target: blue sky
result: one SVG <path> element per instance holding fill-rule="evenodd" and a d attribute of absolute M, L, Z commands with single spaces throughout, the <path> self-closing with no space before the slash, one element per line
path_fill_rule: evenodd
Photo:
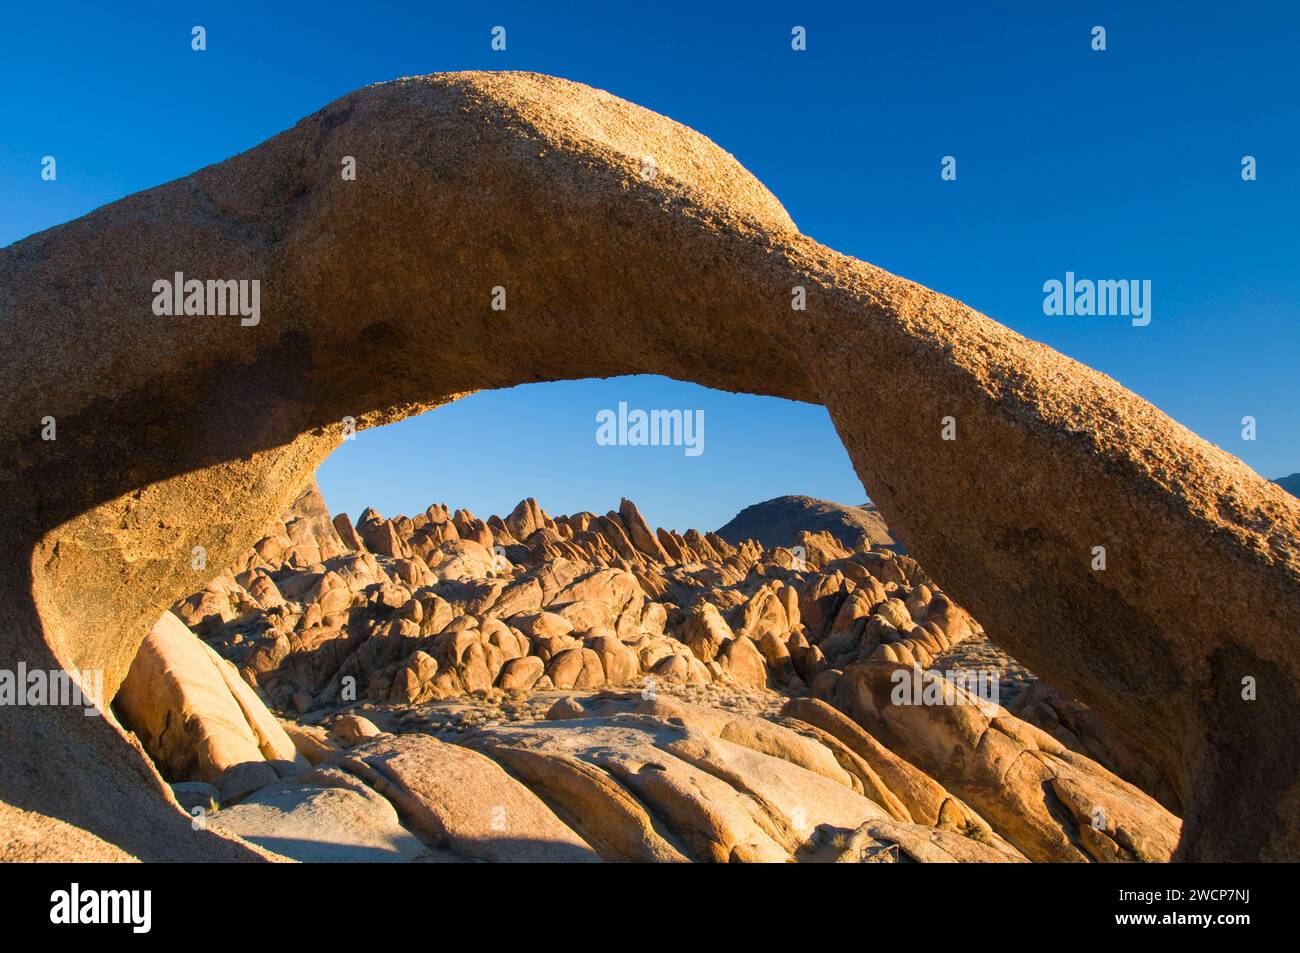
<path fill-rule="evenodd" d="M 403 75 L 470 68 L 540 70 L 602 87 L 694 127 L 719 142 L 771 188 L 803 231 L 823 242 L 953 296 L 1023 333 L 1105 372 L 1270 478 L 1300 470 L 1300 240 L 1300 5 L 1160 3 L 656 4 L 457 4 L 222 3 L 6 5 L 0 16 L 0 246 L 247 149 L 358 86 Z M 865 496 L 823 408 L 731 395 L 655 378 L 539 385 L 483 395 L 350 441 L 321 468 L 320 482 L 333 509 L 411 513 L 434 501 L 500 513 L 528 494 L 555 512 L 609 509 L 627 494 L 658 524 L 714 528 L 748 503 L 794 491 L 854 503 Z M 688 458 L 680 448 L 598 447 L 594 414 L 618 403 L 705 410 L 705 453 Z M 1138 329 L 1122 318 L 1045 317 L 1042 284 L 1068 271 L 1083 277 L 1150 279 L 1153 322 Z M 190 50 L 190 28 L 206 27 L 208 50 Z M 790 29 L 807 27 L 807 51 L 790 50 Z M 1092 26 L 1107 27 L 1107 51 L 1090 49 Z M 1241 158 L 1257 157 L 1258 180 L 1242 182 Z M 944 155 L 957 157 L 957 181 L 939 178 Z M 1241 440 L 1241 418 L 1258 419 L 1257 441 Z M 58 180 L 41 181 L 44 155 L 57 158 Z M 490 50 L 490 30 L 507 29 L 507 51 Z"/>

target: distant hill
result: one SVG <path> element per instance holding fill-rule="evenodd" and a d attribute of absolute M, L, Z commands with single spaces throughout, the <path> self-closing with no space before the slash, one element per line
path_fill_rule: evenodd
<path fill-rule="evenodd" d="M 1273 481 L 1295 496 L 1300 497 L 1300 472 L 1287 476 L 1278 478 Z"/>
<path fill-rule="evenodd" d="M 848 506 L 798 495 L 791 495 L 777 498 L 747 507 L 728 523 L 717 530 L 718 535 L 735 546 L 746 539 L 755 539 L 766 547 L 793 546 L 798 533 L 804 529 L 810 532 L 827 531 L 843 545 L 853 548 L 865 545 L 887 546 L 900 552 L 904 549 L 895 539 L 874 505 Z"/>

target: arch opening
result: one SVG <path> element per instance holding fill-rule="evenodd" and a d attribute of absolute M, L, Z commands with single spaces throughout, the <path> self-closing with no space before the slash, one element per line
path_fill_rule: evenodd
<path fill-rule="evenodd" d="M 709 392 L 663 379 L 618 379 L 565 384 L 530 385 L 504 394 L 477 394 L 424 415 L 344 438 L 308 488 L 255 545 L 212 581 L 171 608 L 183 637 L 210 645 L 297 730 L 345 739 L 355 727 L 457 740 L 511 767 L 515 756 L 492 747 L 501 739 L 534 741 L 557 732 L 542 716 L 562 705 L 599 712 L 615 698 L 640 697 L 637 714 L 688 718 L 785 717 L 814 698 L 883 731 L 853 701 L 851 668 L 916 666 L 917 698 L 942 688 L 1015 718 L 1056 731 L 1100 777 L 1095 759 L 1124 775 L 1145 769 L 1145 759 L 1121 749 L 1088 710 L 1043 684 L 991 644 L 986 634 L 903 549 L 873 508 L 838 506 L 795 494 L 738 503 L 708 523 L 657 520 L 664 499 L 736 481 L 737 472 L 766 467 L 787 490 L 832 450 L 844 452 L 830 426 L 803 444 L 802 467 L 792 476 L 786 452 L 734 457 L 727 450 L 760 430 L 781 448 L 819 416 L 819 408 L 774 408 L 775 401 Z M 618 404 L 693 411 L 706 420 L 713 471 L 701 471 L 688 439 L 603 444 L 601 420 Z M 962 796 L 970 786 L 972 810 L 990 818 L 997 802 L 1016 803 L 1018 794 L 986 772 L 980 784 L 911 741 L 910 734 L 943 730 L 942 718 L 893 730 L 892 750 Z M 1026 838 L 1003 818 L 987 829 L 1037 860 L 1087 856 L 1075 848 Z M 1151 842 L 1177 821 L 1145 801 L 1123 836 Z M 145 745 L 169 781 L 198 780 L 191 765 L 158 741 Z M 551 453 L 561 465 L 526 466 L 520 482 L 479 486 L 505 460 L 532 459 Z M 155 684 L 133 675 L 122 690 L 137 710 Z M 584 810 L 563 815 L 580 838 L 599 843 Z M 463 495 L 483 490 L 477 501 L 519 498 L 501 508 L 462 508 Z M 637 505 L 640 490 L 670 484 L 656 506 Z M 573 468 L 597 471 L 576 490 L 564 484 Z M 862 488 L 844 459 L 850 499 Z M 544 439 L 510 441 L 546 424 Z M 576 503 L 558 510 L 546 504 L 558 495 Z M 465 474 L 435 469 L 442 458 Z M 409 491 L 385 497 L 384 483 Z M 465 455 L 466 444 L 495 450 Z"/>

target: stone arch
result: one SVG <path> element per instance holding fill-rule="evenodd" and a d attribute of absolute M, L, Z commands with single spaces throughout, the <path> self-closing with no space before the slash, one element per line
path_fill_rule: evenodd
<path fill-rule="evenodd" d="M 35 666 L 103 669 L 110 696 L 155 617 L 194 584 L 190 548 L 203 545 L 213 566 L 230 561 L 293 497 L 339 440 L 342 416 L 373 427 L 478 389 L 576 377 L 654 372 L 715 387 L 826 404 L 867 491 L 924 564 L 1018 658 L 1134 736 L 1169 771 L 1186 806 L 1184 859 L 1284 858 L 1300 855 L 1300 738 L 1294 730 L 1300 682 L 1300 504 L 1111 380 L 939 294 L 829 249 L 800 234 L 777 200 L 731 157 L 698 133 L 597 90 L 533 73 L 461 73 L 400 80 L 354 92 L 251 151 L 0 250 L 0 345 L 10 380 L 3 392 L 3 575 L 0 602 L 5 657 Z M 0 800 L 70 822 L 147 859 L 252 856 L 230 840 L 177 836 L 186 819 L 165 808 L 157 775 L 111 724 L 62 709 L 3 709 Z M 243 328 L 237 318 L 157 318 L 150 312 L 152 282 L 180 271 L 191 277 L 260 279 L 261 323 Z M 1237 692 L 1244 675 L 1258 679 L 1260 701 L 1243 705 Z M 489 310 L 492 287 L 507 287 L 507 311 Z M 1092 546 L 1107 545 L 1107 570 L 1090 569 Z M 56 417 L 58 440 L 40 440 L 40 418 Z M 958 440 L 938 439 L 943 417 L 957 418 Z M 357 157 L 357 181 L 339 177 L 342 156 Z M 791 310 L 792 287 L 806 288 L 807 310 Z"/>

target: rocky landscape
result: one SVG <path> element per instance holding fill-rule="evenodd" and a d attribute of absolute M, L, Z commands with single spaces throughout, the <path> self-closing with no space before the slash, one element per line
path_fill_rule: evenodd
<path fill-rule="evenodd" d="M 1047 688 L 989 643 L 980 626 L 948 598 L 913 559 L 863 541 L 848 548 L 827 531 L 794 531 L 790 548 L 728 543 L 719 534 L 652 530 L 631 500 L 610 513 L 551 517 L 531 498 L 501 519 L 435 505 L 416 517 L 330 516 L 314 484 L 250 551 L 157 622 L 113 704 L 186 808 L 215 828 L 301 861 L 1165 861 L 1177 845 L 1179 822 L 1171 812 L 1094 760 L 1071 726 L 1087 721 L 1088 709 Z M 1042 727 L 1010 714 L 1022 694 Z M 899 672 L 918 693 L 898 699 Z"/>
<path fill-rule="evenodd" d="M 579 685 L 652 675 L 657 685 L 768 681 L 788 691 L 793 678 L 858 728 L 817 726 L 811 712 L 781 716 L 831 735 L 870 766 L 922 827 L 949 796 L 1027 858 L 1165 856 L 1175 823 L 1094 761 L 1148 783 L 1123 760 L 1140 750 L 1156 783 L 1146 785 L 1183 819 L 1174 860 L 1293 860 L 1300 855 L 1300 501 L 1107 376 L 1016 333 L 961 303 L 804 236 L 774 194 L 706 136 L 601 90 L 532 72 L 458 72 L 406 78 L 357 90 L 243 153 L 0 249 L 0 356 L 9 374 L 0 405 L 0 656 L 37 671 L 94 671 L 115 697 L 163 612 L 228 565 L 240 586 L 181 612 L 217 646 L 185 660 L 237 737 L 215 766 L 284 746 L 260 711 L 240 708 L 243 669 L 276 709 L 308 721 L 356 679 L 357 699 L 430 694 L 511 681 Z M 577 523 L 507 540 L 445 512 L 422 523 L 359 519 L 354 529 L 368 552 L 297 553 L 301 592 L 275 579 L 278 555 L 246 556 L 348 434 L 437 408 L 472 392 L 532 382 L 645 374 L 825 406 L 867 493 L 910 554 L 809 552 L 804 574 L 743 545 L 721 550 L 708 535 L 653 537 L 670 561 L 654 568 L 626 514 Z M 0 842 L 8 859 L 265 860 L 264 852 L 216 830 L 194 831 L 139 744 L 113 722 L 58 705 L 0 708 Z M 597 719 L 673 721 L 581 702 L 589 718 L 554 718 L 555 731 L 575 731 L 573 770 L 614 797 L 624 791 L 684 847 L 687 829 L 714 831 L 724 814 L 710 813 L 689 829 L 670 794 L 723 776 L 763 835 L 709 833 L 710 843 L 801 852 L 776 823 L 796 808 L 759 782 L 789 761 L 680 722 L 681 746 L 660 734 L 588 750 L 580 740 Z M 882 706 L 880 680 L 903 654 L 922 665 L 969 624 L 967 612 L 1047 685 L 1022 710 L 1052 729 L 971 705 Z M 409 831 L 452 815 L 422 765 L 472 749 L 393 732 L 334 765 L 404 812 Z M 148 288 L 173 274 L 260 281 L 260 322 L 151 313 Z M 233 597 L 238 616 L 282 598 L 260 632 L 209 632 Z M 895 853 L 859 823 L 843 841 L 873 856 Z M 558 795 L 547 809 L 594 852 L 599 835 L 564 822 Z M 286 795 L 325 804 L 345 782 Z M 486 741 L 473 765 L 507 772 Z M 691 598 L 696 583 L 720 600 L 713 614 Z M 339 178 L 342 156 L 361 157 L 356 181 Z M 878 753 L 872 743 L 924 774 L 935 788 Z M 167 660 L 156 666 L 159 694 L 172 690 Z M 491 309 L 494 287 L 510 289 L 508 310 Z M 528 748 L 502 725 L 498 748 Z M 142 713 L 138 737 L 169 722 Z"/>

